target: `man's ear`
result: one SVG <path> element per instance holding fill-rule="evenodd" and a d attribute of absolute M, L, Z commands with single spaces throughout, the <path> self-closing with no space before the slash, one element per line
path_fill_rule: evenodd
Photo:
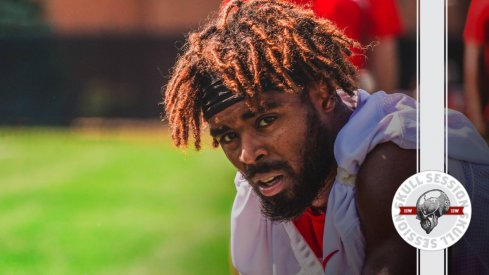
<path fill-rule="evenodd" d="M 335 95 L 331 94 L 328 94 L 327 98 L 325 98 L 322 104 L 323 110 L 326 112 L 331 112 L 334 110 L 336 101 Z"/>
<path fill-rule="evenodd" d="M 336 101 L 336 96 L 335 98 L 334 92 L 328 90 L 327 86 L 324 83 L 320 82 L 311 86 L 309 90 L 309 97 L 311 101 L 318 111 L 320 111 L 324 113 L 328 113 L 334 110 Z"/>

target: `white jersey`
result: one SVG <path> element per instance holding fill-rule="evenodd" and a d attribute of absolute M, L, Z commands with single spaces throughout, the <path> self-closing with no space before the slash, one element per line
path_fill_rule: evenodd
<path fill-rule="evenodd" d="M 334 145 L 334 152 L 338 167 L 337 175 L 328 199 L 323 238 L 323 254 L 328 260 L 324 270 L 322 265 L 292 222 L 272 222 L 261 215 L 259 198 L 244 178 L 238 173 L 235 180 L 237 194 L 233 205 L 231 219 L 231 251 L 233 263 L 241 274 L 341 274 L 360 274 L 365 256 L 365 240 L 360 228 L 360 223 L 355 202 L 355 177 L 368 153 L 379 144 L 390 141 L 405 149 L 415 149 L 417 128 L 416 111 L 416 103 L 412 98 L 399 94 L 390 95 L 380 92 L 370 95 L 363 91 L 359 91 L 355 110 L 346 124 L 339 133 Z M 449 152 L 453 159 L 469 161 L 489 165 L 489 149 L 483 140 L 476 134 L 475 130 L 461 114 L 456 112 L 449 112 L 449 117 L 453 117 L 451 128 L 456 133 L 451 133 L 453 142 L 464 147 Z M 463 133 L 456 130 L 465 127 Z"/>

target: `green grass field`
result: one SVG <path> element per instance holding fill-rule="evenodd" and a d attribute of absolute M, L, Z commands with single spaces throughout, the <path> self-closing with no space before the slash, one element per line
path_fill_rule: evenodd
<path fill-rule="evenodd" d="M 0 129 L 0 274 L 228 274 L 229 214 L 235 191 L 233 183 L 234 171 L 220 150 L 205 148 L 199 154 L 190 149 L 184 152 L 173 149 L 168 138 L 141 139 L 107 135 L 99 136 L 81 135 L 65 129 Z"/>

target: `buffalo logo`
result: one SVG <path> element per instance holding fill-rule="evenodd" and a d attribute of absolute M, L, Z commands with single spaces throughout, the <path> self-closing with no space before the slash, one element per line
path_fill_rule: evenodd
<path fill-rule="evenodd" d="M 420 224 L 423 229 L 428 235 L 438 224 L 438 219 L 442 216 L 447 213 L 450 207 L 450 201 L 447 195 L 442 191 L 438 189 L 433 189 L 435 190 L 430 190 L 422 194 L 418 199 L 416 205 L 416 218 L 420 220 Z"/>

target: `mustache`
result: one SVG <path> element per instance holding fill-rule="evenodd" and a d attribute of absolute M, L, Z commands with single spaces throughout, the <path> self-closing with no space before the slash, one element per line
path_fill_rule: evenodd
<path fill-rule="evenodd" d="M 284 169 L 288 169 L 290 167 L 286 161 L 274 161 L 270 162 L 266 162 L 258 164 L 252 165 L 247 165 L 245 168 L 245 178 L 250 179 L 254 177 L 257 173 L 264 173 L 276 170 Z"/>

